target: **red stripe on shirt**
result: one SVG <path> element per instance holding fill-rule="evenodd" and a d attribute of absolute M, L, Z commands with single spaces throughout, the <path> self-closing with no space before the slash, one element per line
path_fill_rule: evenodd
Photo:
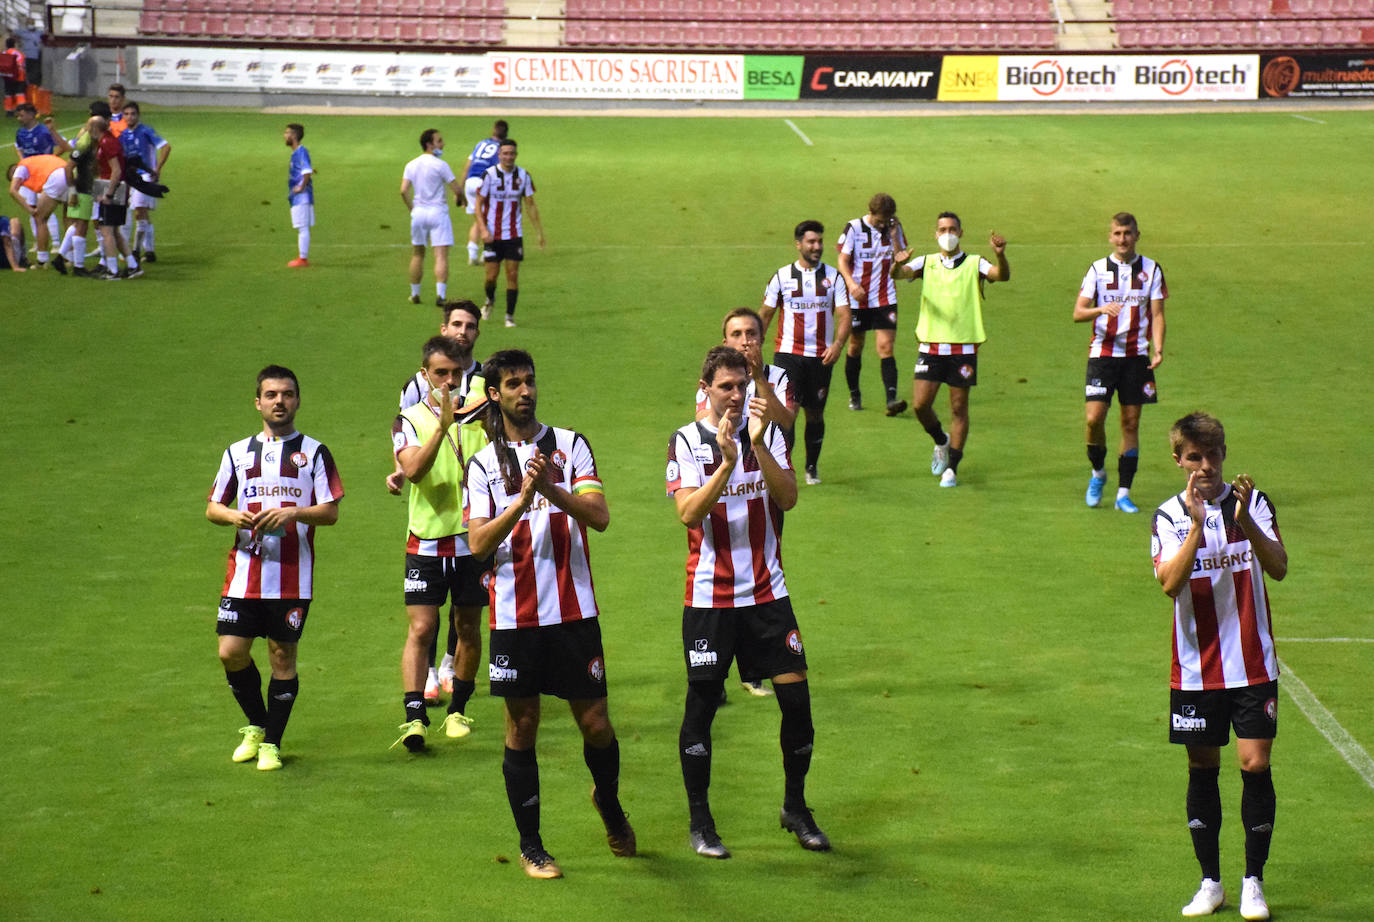
<path fill-rule="evenodd" d="M 537 577 L 531 546 L 531 529 L 527 520 L 520 520 L 510 534 L 510 551 L 512 558 L 513 580 L 513 592 L 515 599 L 516 629 L 539 626 Z"/>
<path fill-rule="evenodd" d="M 576 588 L 570 564 L 570 555 L 571 541 L 567 523 L 568 517 L 565 512 L 550 512 L 549 521 L 549 533 L 553 546 L 553 553 L 561 621 L 565 622 L 579 620 L 581 615 L 578 603 Z"/>
<path fill-rule="evenodd" d="M 1215 603 L 1210 578 L 1194 578 L 1189 583 L 1200 656 L 1200 668 L 1204 689 L 1218 689 L 1226 687 L 1224 669 L 1221 660 L 1220 642 Z"/>
<path fill-rule="evenodd" d="M 713 583 L 713 607 L 729 607 L 733 605 L 735 580 L 729 530 L 727 504 L 718 502 L 713 508 L 708 517 L 712 531 L 713 545 L 715 552 L 715 567 Z"/>
<path fill-rule="evenodd" d="M 747 500 L 747 511 L 754 580 L 754 605 L 774 601 L 771 589 L 771 577 L 765 562 L 764 552 L 767 530 L 767 499 L 760 497 Z"/>
<path fill-rule="evenodd" d="M 1239 637 L 1248 680 L 1250 684 L 1259 684 L 1269 680 L 1263 649 L 1259 635 L 1251 571 L 1246 571 L 1231 573 L 1233 582 L 1239 619 Z"/>

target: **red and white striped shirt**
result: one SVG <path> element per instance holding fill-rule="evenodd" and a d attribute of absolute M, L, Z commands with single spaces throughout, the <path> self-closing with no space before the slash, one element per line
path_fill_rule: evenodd
<path fill-rule="evenodd" d="M 297 432 L 283 439 L 269 438 L 260 433 L 232 444 L 224 453 L 208 500 L 251 512 L 282 507 L 309 506 L 341 499 L 345 491 L 329 450 L 317 440 Z M 237 529 L 234 545 L 229 552 L 226 578 L 222 596 L 245 599 L 312 599 L 314 558 L 314 527 L 297 521 L 281 532 L 254 535 L 250 529 Z"/>
<path fill-rule="evenodd" d="M 897 291 L 892 275 L 894 253 L 907 248 L 907 242 L 900 222 L 893 218 L 889 230 L 881 231 L 869 225 L 864 216 L 850 221 L 842 233 L 839 245 L 840 252 L 851 257 L 852 265 L 851 276 L 866 292 L 866 300 L 852 304 L 855 309 L 872 309 L 895 306 L 897 302 Z"/>
<path fill-rule="evenodd" d="M 784 406 L 797 404 L 788 373 L 778 366 L 767 363 L 764 368 L 766 378 L 776 397 Z M 709 407 L 706 391 L 698 387 L 695 397 L 695 403 L 698 414 Z M 747 408 L 748 401 L 758 395 L 755 381 L 750 377 L 746 387 L 745 404 Z"/>
<path fill-rule="evenodd" d="M 482 175 L 479 193 L 485 200 L 485 209 L 481 219 L 497 241 L 519 238 L 523 236 L 522 209 L 523 198 L 535 195 L 535 189 L 531 175 L 517 164 L 510 173 L 501 170 L 500 165 L 493 165 Z"/>
<path fill-rule="evenodd" d="M 1133 263 L 1126 265 L 1110 255 L 1095 261 L 1086 273 L 1080 288 L 1080 297 L 1091 298 L 1096 306 L 1120 301 L 1125 305 L 1115 318 L 1100 314 L 1094 319 L 1089 357 L 1116 357 L 1149 356 L 1151 337 L 1150 301 L 1167 299 L 1168 293 L 1162 269 L 1154 260 L 1138 255 Z"/>
<path fill-rule="evenodd" d="M 585 527 L 539 494 L 494 552 L 494 577 L 489 584 L 490 606 L 489 624 L 492 630 L 541 627 L 598 616 L 590 565 Z M 537 449 L 550 460 L 546 472 L 551 482 L 574 494 L 604 491 L 598 475 L 592 450 L 584 437 L 574 431 L 544 426 L 533 441 L 508 443 L 520 473 Z M 475 455 L 468 464 L 464 490 L 464 521 L 495 518 L 511 505 L 519 503 L 519 484 L 513 493 L 507 492 L 498 461 L 496 444 L 490 444 Z"/>
<path fill-rule="evenodd" d="M 685 605 L 700 608 L 733 608 L 761 604 L 788 596 L 781 560 L 782 510 L 772 500 L 752 444 L 746 436 L 739 447 L 739 456 L 723 494 L 703 521 L 688 528 Z M 682 427 L 670 438 L 665 476 L 667 493 L 671 497 L 678 489 L 703 487 L 724 460 L 716 441 L 717 430 L 702 420 Z M 784 470 L 792 469 L 782 430 L 770 423 L 765 435 L 765 447 Z"/>
<path fill-rule="evenodd" d="M 1279 674 L 1268 598 L 1260 563 L 1235 518 L 1236 499 L 1228 484 L 1217 499 L 1205 505 L 1204 532 L 1188 582 L 1174 601 L 1172 688 L 1191 691 L 1246 687 L 1278 679 Z M 1155 569 L 1178 553 L 1193 524 L 1180 493 L 1159 506 L 1153 519 L 1152 550 Z M 1248 508 L 1254 524 L 1269 538 L 1281 541 L 1274 508 L 1265 493 L 1253 491 Z"/>
<path fill-rule="evenodd" d="M 774 351 L 806 357 L 820 357 L 835 340 L 835 305 L 849 306 L 847 289 L 837 269 L 822 263 L 812 270 L 794 262 L 774 272 L 766 288 L 763 303 L 768 308 L 779 309 Z"/>

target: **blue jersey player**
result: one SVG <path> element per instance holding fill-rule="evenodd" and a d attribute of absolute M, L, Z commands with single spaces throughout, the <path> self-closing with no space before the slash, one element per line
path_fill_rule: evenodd
<path fill-rule="evenodd" d="M 309 267 L 308 257 L 310 242 L 310 229 L 314 223 L 313 169 L 308 151 L 302 144 L 305 128 L 297 123 L 289 123 L 284 130 L 284 143 L 292 150 L 288 172 L 288 195 L 291 211 L 292 225 L 298 232 L 298 257 L 288 262 L 290 268 Z"/>
<path fill-rule="evenodd" d="M 480 265 L 481 243 L 480 229 L 475 212 L 476 195 L 483 175 L 487 169 L 497 163 L 501 141 L 507 138 L 509 129 L 506 120 L 496 120 L 493 125 L 492 137 L 477 141 L 465 164 L 464 201 L 466 213 L 475 217 L 470 228 L 467 247 L 470 266 Z"/>
<path fill-rule="evenodd" d="M 127 166 L 131 173 L 135 172 L 157 183 L 172 147 L 150 125 L 141 122 L 141 111 L 137 102 L 128 101 L 122 111 L 125 127 L 118 137 L 125 154 Z M 157 197 L 142 190 L 131 188 L 129 200 L 131 228 L 125 227 L 136 256 L 142 262 L 156 262 L 154 231 L 150 212 L 156 207 Z"/>

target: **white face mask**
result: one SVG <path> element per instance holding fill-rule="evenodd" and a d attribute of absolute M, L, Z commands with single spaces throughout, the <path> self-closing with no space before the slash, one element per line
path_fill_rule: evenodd
<path fill-rule="evenodd" d="M 444 150 L 441 146 L 437 148 L 433 148 L 432 151 L 433 155 L 439 158 L 443 157 Z"/>
<path fill-rule="evenodd" d="M 958 250 L 960 240 L 959 236 L 953 233 L 945 233 L 937 236 L 937 242 L 943 252 L 952 253 Z"/>

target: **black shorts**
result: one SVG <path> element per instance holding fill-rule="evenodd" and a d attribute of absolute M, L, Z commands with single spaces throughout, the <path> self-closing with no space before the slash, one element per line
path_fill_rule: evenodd
<path fill-rule="evenodd" d="M 1240 688 L 1203 691 L 1170 690 L 1170 743 L 1209 746 L 1225 746 L 1229 741 L 1229 731 L 1233 725 L 1238 739 L 1274 739 L 1277 732 L 1277 680 Z"/>
<path fill-rule="evenodd" d="M 598 618 L 589 618 L 573 622 L 530 628 L 491 630 L 489 642 L 489 674 L 491 695 L 501 697 L 532 697 L 543 693 L 567 700 L 603 698 L 607 695 L 605 663 Z"/>
<path fill-rule="evenodd" d="M 441 606 L 451 595 L 454 605 L 462 607 L 480 607 L 488 604 L 489 592 L 483 586 L 483 577 L 489 569 L 490 560 L 479 560 L 471 555 L 456 557 L 438 557 L 407 554 L 405 563 L 404 594 L 406 605 L 426 605 Z"/>
<path fill-rule="evenodd" d="M 851 309 L 851 330 L 855 333 L 862 333 L 873 330 L 895 330 L 897 325 L 897 306 L 893 304 L 886 307 Z"/>
<path fill-rule="evenodd" d="M 1110 402 L 1115 391 L 1119 405 L 1134 406 L 1157 403 L 1157 396 L 1154 375 L 1147 356 L 1120 357 L 1106 357 L 1088 358 L 1085 379 L 1085 402 Z"/>
<path fill-rule="evenodd" d="M 494 240 L 484 244 L 483 256 L 484 262 L 492 262 L 511 261 L 518 262 L 523 260 L 523 249 L 522 238 L 517 237 L 505 240 Z"/>
<path fill-rule="evenodd" d="M 977 354 L 944 355 L 921 352 L 918 357 L 914 370 L 914 379 L 933 381 L 955 387 L 968 388 L 977 385 Z"/>
<path fill-rule="evenodd" d="M 103 227 L 122 227 L 127 221 L 127 205 L 121 205 L 102 203 L 97 206 L 99 210 L 97 224 Z"/>
<path fill-rule="evenodd" d="M 779 352 L 774 354 L 773 363 L 787 372 L 795 395 L 800 406 L 805 409 L 823 409 L 826 403 L 834 365 L 826 365 L 820 357 L 806 357 Z"/>
<path fill-rule="evenodd" d="M 728 676 L 731 660 L 737 661 L 741 681 L 754 682 L 791 672 L 803 672 L 808 668 L 802 642 L 789 597 L 772 602 L 737 608 L 700 608 L 685 606 L 683 612 L 683 649 L 689 682 L 722 680 Z"/>
<path fill-rule="evenodd" d="M 298 643 L 303 631 L 311 599 L 245 599 L 221 597 L 217 620 L 217 634 L 221 636 L 256 637 L 267 637 L 280 643 Z"/>

